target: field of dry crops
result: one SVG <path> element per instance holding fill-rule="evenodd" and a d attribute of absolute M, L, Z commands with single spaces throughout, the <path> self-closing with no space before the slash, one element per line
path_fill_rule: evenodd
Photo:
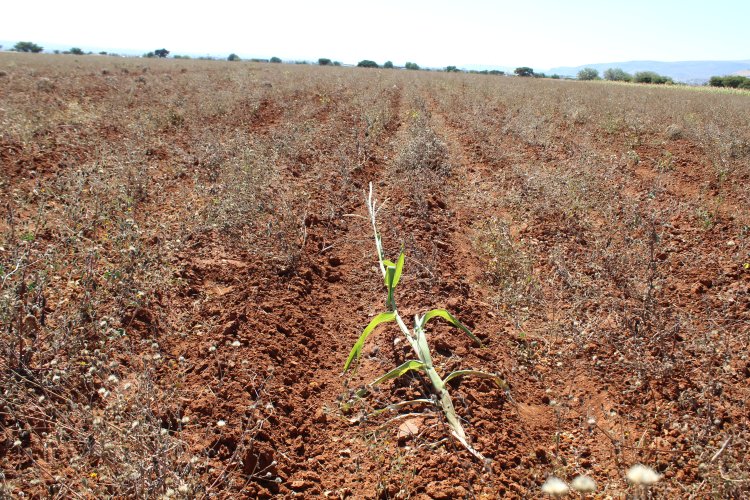
<path fill-rule="evenodd" d="M 750 492 L 750 96 L 715 94 L 679 89 L 427 72 L 208 61 L 156 60 L 2 53 L 0 62 L 0 497 L 198 497 L 459 498 L 536 497 L 550 474 L 568 481 L 582 472 L 597 480 L 597 498 L 639 495 L 680 498 L 743 497 Z M 438 373 L 467 367 L 499 374 L 510 384 L 507 393 L 486 379 L 460 378 L 448 384 L 471 444 L 489 461 L 481 463 L 451 437 L 442 413 L 429 402 L 377 412 L 391 404 L 430 397 L 429 387 L 419 374 L 407 374 L 356 399 L 357 389 L 411 358 L 395 324 L 381 326 L 370 336 L 356 370 L 342 374 L 347 355 L 367 323 L 384 308 L 384 290 L 364 200 L 370 183 L 383 206 L 377 216 L 387 256 L 407 253 L 397 299 L 405 319 L 436 306 L 450 310 L 483 341 L 481 349 L 438 320 L 426 332 Z M 636 462 L 652 467 L 664 477 L 647 491 L 626 481 L 625 472 Z"/>

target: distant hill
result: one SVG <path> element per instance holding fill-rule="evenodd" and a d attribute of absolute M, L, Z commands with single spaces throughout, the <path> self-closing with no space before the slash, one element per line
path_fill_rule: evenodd
<path fill-rule="evenodd" d="M 670 77 L 677 81 L 692 84 L 701 84 L 707 82 L 711 76 L 722 76 L 750 70 L 750 59 L 740 61 L 690 61 L 670 62 L 648 61 L 634 61 L 590 64 L 574 67 L 559 67 L 550 69 L 547 73 L 552 74 L 556 73 L 565 76 L 576 76 L 579 71 L 586 67 L 597 69 L 600 73 L 609 68 L 620 68 L 631 74 L 640 71 L 653 71 Z"/>

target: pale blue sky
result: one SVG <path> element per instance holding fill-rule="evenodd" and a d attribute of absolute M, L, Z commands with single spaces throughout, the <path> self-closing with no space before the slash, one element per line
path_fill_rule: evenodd
<path fill-rule="evenodd" d="M 200 3 L 133 0 L 126 2 L 67 0 L 35 0 L 31 2 L 7 2 L 0 10 L 0 39 L 7 43 L 21 40 L 65 47 L 77 46 L 87 50 L 131 50 L 136 54 L 164 46 L 174 54 L 210 54 L 223 57 L 233 51 L 243 57 L 281 57 L 285 59 L 316 59 L 323 56 L 350 64 L 367 58 L 381 63 L 388 59 L 399 65 L 411 60 L 423 66 L 467 65 L 476 64 L 511 66 L 525 65 L 545 69 L 556 66 L 634 60 L 727 60 L 750 59 L 750 0 L 560 0 L 492 1 L 488 0 L 332 1 L 275 0 L 236 2 L 221 0 Z"/>

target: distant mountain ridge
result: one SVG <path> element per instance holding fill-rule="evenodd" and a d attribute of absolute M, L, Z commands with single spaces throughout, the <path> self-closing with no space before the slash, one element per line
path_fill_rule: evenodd
<path fill-rule="evenodd" d="M 558 74 L 562 76 L 576 76 L 580 70 L 587 67 L 597 69 L 602 74 L 607 68 L 620 68 L 631 74 L 640 71 L 653 71 L 670 77 L 677 81 L 686 83 L 699 84 L 707 82 L 711 76 L 722 76 L 750 70 L 750 60 L 740 60 L 738 61 L 684 61 L 672 62 L 650 61 L 633 61 L 589 64 L 575 67 L 558 67 L 550 69 L 546 74 Z"/>

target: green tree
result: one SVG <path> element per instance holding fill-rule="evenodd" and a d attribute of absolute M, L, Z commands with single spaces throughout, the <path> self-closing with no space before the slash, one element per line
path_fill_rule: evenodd
<path fill-rule="evenodd" d="M 584 68 L 578 72 L 577 77 L 580 80 L 599 80 L 599 72 L 595 68 L 588 68 Z"/>
<path fill-rule="evenodd" d="M 633 77 L 631 75 L 620 68 L 609 68 L 603 72 L 604 79 L 611 81 L 623 81 L 628 82 L 632 81 Z"/>
<path fill-rule="evenodd" d="M 670 77 L 664 76 L 652 71 L 643 71 L 641 72 L 636 72 L 634 76 L 634 81 L 637 83 L 670 84 L 674 83 Z"/>
<path fill-rule="evenodd" d="M 270 60 L 271 63 L 280 63 L 283 61 L 279 58 L 274 56 L 275 57 L 271 57 Z"/>
<path fill-rule="evenodd" d="M 528 67 L 517 67 L 514 71 L 515 74 L 522 77 L 527 77 L 534 76 L 534 72 L 532 68 Z"/>
<path fill-rule="evenodd" d="M 389 69 L 393 69 L 394 67 L 392 61 L 386 61 L 383 66 L 384 68 Z"/>
<path fill-rule="evenodd" d="M 157 57 L 162 58 L 166 58 L 169 54 L 170 53 L 167 49 L 163 48 L 154 51 L 153 54 Z"/>
<path fill-rule="evenodd" d="M 445 69 L 446 72 L 460 72 L 460 70 L 455 66 L 447 66 Z"/>
<path fill-rule="evenodd" d="M 232 61 L 232 62 L 241 60 L 240 58 L 237 54 L 233 53 L 231 53 L 227 58 L 228 61 Z"/>
<path fill-rule="evenodd" d="M 14 45 L 12 50 L 18 52 L 25 52 L 38 53 L 43 52 L 44 48 L 32 42 L 20 41 Z"/>
<path fill-rule="evenodd" d="M 729 75 L 721 77 L 722 85 L 720 86 L 731 88 L 740 88 L 746 81 L 750 81 L 750 79 L 737 75 Z"/>
<path fill-rule="evenodd" d="M 405 67 L 406 69 L 411 70 L 419 70 L 420 68 L 421 67 L 417 64 L 412 62 L 406 62 Z"/>
<path fill-rule="evenodd" d="M 373 68 L 377 68 L 379 67 L 377 63 L 371 60 L 362 60 L 356 65 L 359 67 Z"/>
<path fill-rule="evenodd" d="M 724 87 L 723 77 L 719 76 L 712 76 L 709 81 L 709 85 L 711 86 L 718 87 Z"/>
<path fill-rule="evenodd" d="M 328 58 L 319 58 L 318 60 L 318 64 L 322 66 L 327 66 L 332 65 L 332 60 Z"/>
<path fill-rule="evenodd" d="M 74 47 L 67 51 L 71 54 L 76 55 L 84 55 L 84 54 L 83 50 L 77 47 Z"/>

